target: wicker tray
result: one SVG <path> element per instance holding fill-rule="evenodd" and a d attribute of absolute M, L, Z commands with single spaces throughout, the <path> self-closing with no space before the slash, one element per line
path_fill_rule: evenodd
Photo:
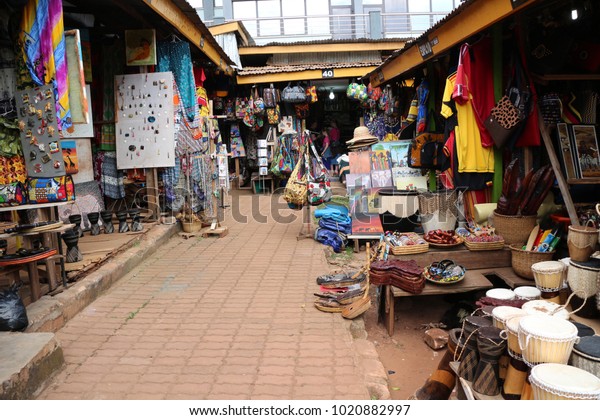
<path fill-rule="evenodd" d="M 449 248 L 456 247 L 463 244 L 465 242 L 464 238 L 459 238 L 456 243 L 450 244 L 442 244 L 430 242 L 428 242 L 429 245 L 436 248 Z"/>
<path fill-rule="evenodd" d="M 464 245 L 471 251 L 480 251 L 499 250 L 504 248 L 505 243 L 504 241 L 488 242 L 473 242 L 466 240 Z"/>
<path fill-rule="evenodd" d="M 396 246 L 390 247 L 390 252 L 394 255 L 407 255 L 428 252 L 429 248 L 429 243 L 417 245 L 401 246 Z"/>

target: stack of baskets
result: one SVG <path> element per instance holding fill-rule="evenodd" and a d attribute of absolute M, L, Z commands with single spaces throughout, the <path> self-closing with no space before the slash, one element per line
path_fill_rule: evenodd
<path fill-rule="evenodd" d="M 420 193 L 418 197 L 419 205 L 419 213 L 421 217 L 421 221 L 425 234 L 432 230 L 440 229 L 443 230 L 454 230 L 458 219 L 458 212 L 457 205 L 458 197 L 456 191 L 445 191 L 436 193 L 426 192 Z"/>
<path fill-rule="evenodd" d="M 577 314 L 584 317 L 593 318 L 600 317 L 600 288 L 598 284 L 600 281 L 600 259 L 596 258 L 591 258 L 592 254 L 596 251 L 599 239 L 599 229 L 589 224 L 585 226 L 569 226 L 567 242 L 569 250 L 569 254 L 570 258 L 567 279 L 569 287 L 576 297 L 573 298 L 573 305 L 578 306 L 582 305 L 584 307 Z"/>
<path fill-rule="evenodd" d="M 543 252 L 522 250 L 522 244 L 518 245 L 514 244 L 510 245 L 511 253 L 511 265 L 516 274 L 527 279 L 535 279 L 534 273 L 532 270 L 532 266 L 537 263 L 548 261 L 552 260 L 554 252 Z"/>

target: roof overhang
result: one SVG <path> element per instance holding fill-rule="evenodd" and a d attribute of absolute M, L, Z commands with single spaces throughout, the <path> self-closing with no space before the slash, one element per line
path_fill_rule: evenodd
<path fill-rule="evenodd" d="M 233 75 L 234 71 L 232 67 L 235 63 L 228 57 L 218 44 L 211 33 L 201 20 L 194 9 L 184 0 L 143 0 L 144 3 L 180 32 L 188 41 L 202 51 L 207 57 L 211 61 L 226 74 Z"/>
<path fill-rule="evenodd" d="M 400 50 L 396 52 L 375 70 L 368 75 L 372 85 L 377 86 L 385 83 L 393 78 L 406 76 L 410 72 L 439 56 L 470 37 L 515 14 L 523 9 L 532 5 L 541 0 L 473 0 L 460 6 L 452 13 L 418 38 Z"/>
<path fill-rule="evenodd" d="M 376 69 L 377 65 L 370 65 L 358 66 L 354 64 L 350 64 L 346 67 L 339 67 L 333 68 L 326 65 L 296 66 L 286 66 L 279 69 L 274 67 L 254 68 L 245 68 L 237 73 L 237 83 L 241 85 L 245 84 L 266 83 L 272 83 L 309 80 L 347 78 L 359 78 Z"/>
<path fill-rule="evenodd" d="M 254 40 L 241 21 L 234 21 L 212 26 L 208 27 L 208 29 L 213 36 L 215 36 L 230 33 L 235 33 L 237 37 L 241 40 L 241 45 L 245 46 L 254 45 Z"/>
<path fill-rule="evenodd" d="M 239 52 L 240 56 L 247 55 L 257 55 L 301 53 L 306 53 L 341 52 L 366 51 L 378 50 L 383 51 L 390 51 L 403 48 L 407 41 L 401 41 L 385 42 L 381 41 L 361 42 L 344 42 L 336 43 L 330 41 L 326 43 L 319 42 L 283 44 L 260 46 L 248 46 L 239 48 Z"/>

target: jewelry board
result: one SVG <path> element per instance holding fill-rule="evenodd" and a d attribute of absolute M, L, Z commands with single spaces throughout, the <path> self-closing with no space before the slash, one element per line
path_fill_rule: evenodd
<path fill-rule="evenodd" d="M 115 76 L 115 101 L 116 147 L 117 169 L 134 169 L 160 167 L 175 167 L 175 144 L 174 121 L 173 88 L 173 76 L 171 72 L 121 75 Z"/>
<path fill-rule="evenodd" d="M 20 136 L 27 173 L 28 177 L 52 177 L 65 175 L 65 170 L 57 123 L 53 86 L 50 84 L 17 91 L 16 98 Z"/>

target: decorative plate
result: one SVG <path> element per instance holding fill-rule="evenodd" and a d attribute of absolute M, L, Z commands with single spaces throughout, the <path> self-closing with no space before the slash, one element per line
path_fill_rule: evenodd
<path fill-rule="evenodd" d="M 431 278 L 428 272 L 428 267 L 427 267 L 424 272 L 423 274 L 426 280 L 432 283 L 442 285 L 450 285 L 455 284 L 460 282 L 465 279 L 465 274 L 464 274 L 456 279 L 450 280 L 451 281 L 445 280 L 435 280 Z"/>

